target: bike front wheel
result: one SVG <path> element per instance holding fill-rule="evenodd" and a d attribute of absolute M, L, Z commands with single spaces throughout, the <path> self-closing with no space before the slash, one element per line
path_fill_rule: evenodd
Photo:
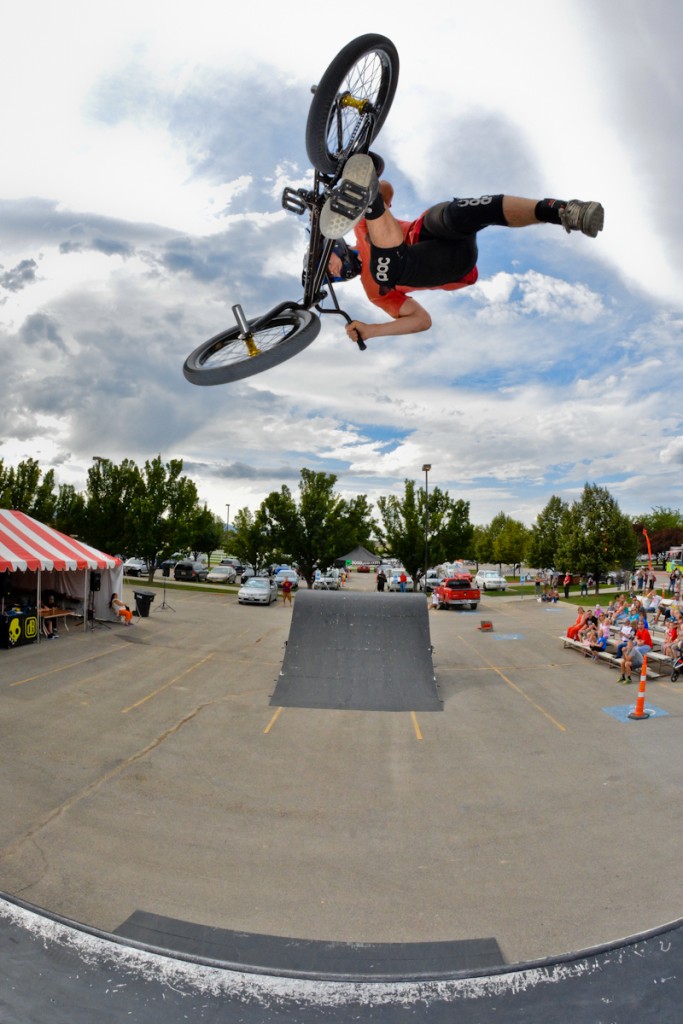
<path fill-rule="evenodd" d="M 353 153 L 366 151 L 384 123 L 394 98 L 398 81 L 399 62 L 398 53 L 393 43 L 381 34 L 366 34 L 351 41 L 340 51 L 324 73 L 315 91 L 309 112 L 306 128 L 306 150 L 312 165 L 322 174 L 337 175 L 343 164 Z"/>
<path fill-rule="evenodd" d="M 234 382 L 270 369 L 296 355 L 313 342 L 320 330 L 320 319 L 307 309 L 290 308 L 249 321 L 249 333 L 246 338 L 240 327 L 236 325 L 216 335 L 198 347 L 185 361 L 183 371 L 187 380 L 196 385 L 205 386 Z"/>

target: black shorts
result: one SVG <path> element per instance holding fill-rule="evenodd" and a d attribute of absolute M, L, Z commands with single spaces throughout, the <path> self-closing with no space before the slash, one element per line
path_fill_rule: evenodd
<path fill-rule="evenodd" d="M 435 287 L 456 282 L 473 270 L 477 263 L 478 251 L 476 236 L 479 230 L 491 225 L 505 226 L 506 222 L 502 210 L 503 195 L 480 197 L 476 199 L 456 199 L 433 206 L 425 213 L 418 239 L 412 246 L 405 243 L 390 249 L 381 249 L 371 244 L 371 274 L 384 292 L 401 285 L 409 287 Z"/>

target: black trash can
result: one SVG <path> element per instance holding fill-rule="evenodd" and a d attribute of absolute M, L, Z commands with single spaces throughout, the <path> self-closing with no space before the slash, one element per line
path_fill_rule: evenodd
<path fill-rule="evenodd" d="M 139 617 L 149 617 L 151 603 L 153 602 L 155 595 L 154 591 L 146 590 L 135 590 L 134 595 L 137 609 Z"/>

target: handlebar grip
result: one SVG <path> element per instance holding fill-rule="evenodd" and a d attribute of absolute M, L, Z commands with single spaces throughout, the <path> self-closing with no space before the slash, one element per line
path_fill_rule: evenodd
<path fill-rule="evenodd" d="M 357 330 L 355 330 L 356 338 L 356 342 L 360 351 L 364 351 L 368 348 Z"/>

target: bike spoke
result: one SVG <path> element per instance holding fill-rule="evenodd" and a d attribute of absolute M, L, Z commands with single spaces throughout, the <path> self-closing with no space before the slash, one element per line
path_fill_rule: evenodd
<path fill-rule="evenodd" d="M 370 52 L 356 63 L 347 76 L 340 91 L 333 117 L 330 122 L 328 133 L 328 146 L 331 152 L 341 155 L 346 152 L 361 126 L 362 120 L 377 102 L 383 78 L 383 60 L 377 52 Z"/>
<path fill-rule="evenodd" d="M 283 340 L 295 331 L 296 327 L 290 324 L 271 324 L 256 330 L 246 337 L 235 336 L 218 342 L 206 353 L 201 361 L 207 368 L 230 365 L 242 362 L 247 358 L 256 358 L 281 344 Z"/>

